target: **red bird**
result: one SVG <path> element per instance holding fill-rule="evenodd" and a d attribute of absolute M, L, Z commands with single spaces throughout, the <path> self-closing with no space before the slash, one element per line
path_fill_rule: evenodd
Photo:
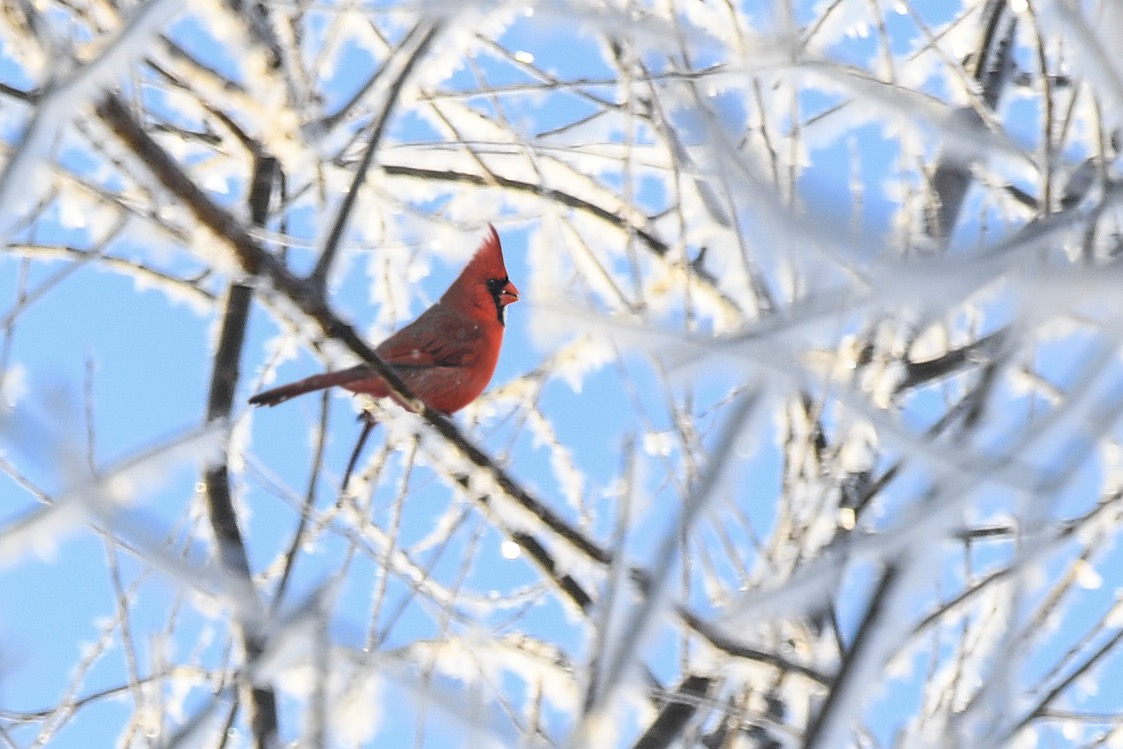
<path fill-rule="evenodd" d="M 423 312 L 418 318 L 386 339 L 374 349 L 384 362 L 393 367 L 412 393 L 432 409 L 448 414 L 458 411 L 476 399 L 487 386 L 495 370 L 504 332 L 506 305 L 519 300 L 519 292 L 507 276 L 499 236 L 489 224 L 489 235 L 461 273 L 436 303 Z M 250 404 L 272 406 L 304 393 L 338 385 L 351 391 L 381 398 L 391 395 L 387 383 L 364 364 L 347 369 L 316 375 L 257 394 L 248 400 Z"/>

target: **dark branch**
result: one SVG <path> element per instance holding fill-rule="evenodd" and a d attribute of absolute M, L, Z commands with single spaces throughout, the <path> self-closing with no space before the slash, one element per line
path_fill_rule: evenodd
<path fill-rule="evenodd" d="M 713 682 L 712 678 L 692 675 L 684 679 L 674 694 L 668 696 L 666 703 L 655 720 L 633 746 L 633 749 L 666 749 L 678 738 L 693 715 L 697 712 L 698 704 L 707 694 Z"/>
<path fill-rule="evenodd" d="M 239 365 L 252 297 L 252 288 L 240 283 L 232 283 L 228 294 L 218 348 L 215 356 L 206 416 L 208 422 L 229 419 L 239 375 Z M 225 461 L 208 469 L 205 474 L 209 513 L 222 565 L 243 584 L 247 594 L 253 595 L 254 591 L 247 551 L 231 496 L 228 467 Z M 258 684 L 251 687 L 251 723 L 256 745 L 263 748 L 275 746 L 278 730 L 276 698 L 272 688 Z M 252 219 L 256 226 L 264 226 L 276 163 L 272 158 L 255 159 L 255 167 L 249 199 Z M 248 666 L 261 656 L 265 649 L 264 635 L 245 622 L 241 622 L 242 636 Z"/>
<path fill-rule="evenodd" d="M 885 602 L 893 596 L 902 579 L 900 569 L 895 565 L 890 565 L 883 572 L 878 586 L 871 599 L 855 639 L 845 656 L 821 708 L 812 721 L 802 746 L 806 749 L 816 749 L 822 745 L 824 727 L 834 720 L 841 699 L 853 691 L 862 689 L 863 685 L 854 681 L 858 667 L 866 658 L 866 653 L 879 635 L 886 612 Z"/>
<path fill-rule="evenodd" d="M 515 179 L 492 173 L 485 175 L 449 170 L 437 170 L 403 165 L 385 164 L 382 168 L 387 175 L 412 177 L 425 180 L 458 182 L 481 186 L 498 186 L 509 190 L 536 194 L 565 206 L 582 211 L 598 218 L 621 230 L 632 231 L 658 256 L 665 256 L 670 250 L 670 246 L 645 228 L 633 224 L 626 216 L 565 192 L 538 184 Z"/>
<path fill-rule="evenodd" d="M 1018 18 L 1008 10 L 1006 0 L 989 0 L 983 12 L 983 27 L 978 48 L 974 54 L 974 76 L 982 90 L 982 106 L 991 112 L 997 108 L 1003 89 L 1010 78 L 1009 73 L 1012 68 L 1013 42 Z M 934 202 L 934 212 L 928 226 L 928 235 L 941 242 L 946 242 L 958 221 L 961 209 L 972 180 L 970 164 L 965 163 L 958 157 L 945 154 L 939 158 L 931 180 Z M 955 113 L 969 124 L 980 127 L 984 126 L 979 110 L 964 108 Z M 1005 27 L 1000 22 L 1005 18 L 1009 19 Z"/>

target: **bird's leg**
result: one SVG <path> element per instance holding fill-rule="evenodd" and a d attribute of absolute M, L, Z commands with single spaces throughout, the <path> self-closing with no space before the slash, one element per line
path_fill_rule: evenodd
<path fill-rule="evenodd" d="M 341 487 L 341 496 L 346 493 L 351 476 L 360 454 L 370 433 L 378 422 L 374 412 L 370 410 L 364 410 L 358 416 L 358 420 L 363 422 L 364 426 L 347 465 Z M 438 413 L 446 419 L 452 418 L 450 413 L 439 410 Z"/>
<path fill-rule="evenodd" d="M 358 419 L 363 422 L 363 428 L 358 440 L 347 465 L 341 487 L 341 495 L 346 493 L 351 475 L 364 445 L 374 427 L 378 422 L 373 412 L 369 410 L 364 410 L 359 414 Z"/>

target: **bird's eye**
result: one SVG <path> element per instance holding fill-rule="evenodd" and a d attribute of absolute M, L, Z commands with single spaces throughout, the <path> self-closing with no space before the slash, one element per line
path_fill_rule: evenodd
<path fill-rule="evenodd" d="M 492 294 L 498 294 L 509 282 L 509 278 L 491 278 L 485 282 Z"/>

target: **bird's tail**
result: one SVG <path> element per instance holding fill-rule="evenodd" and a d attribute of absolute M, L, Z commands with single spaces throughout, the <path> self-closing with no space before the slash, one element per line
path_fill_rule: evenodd
<path fill-rule="evenodd" d="M 248 400 L 251 405 L 273 406 L 305 393 L 345 384 L 371 376 L 370 370 L 364 367 L 356 367 L 348 369 L 325 373 L 316 375 L 256 394 Z"/>

